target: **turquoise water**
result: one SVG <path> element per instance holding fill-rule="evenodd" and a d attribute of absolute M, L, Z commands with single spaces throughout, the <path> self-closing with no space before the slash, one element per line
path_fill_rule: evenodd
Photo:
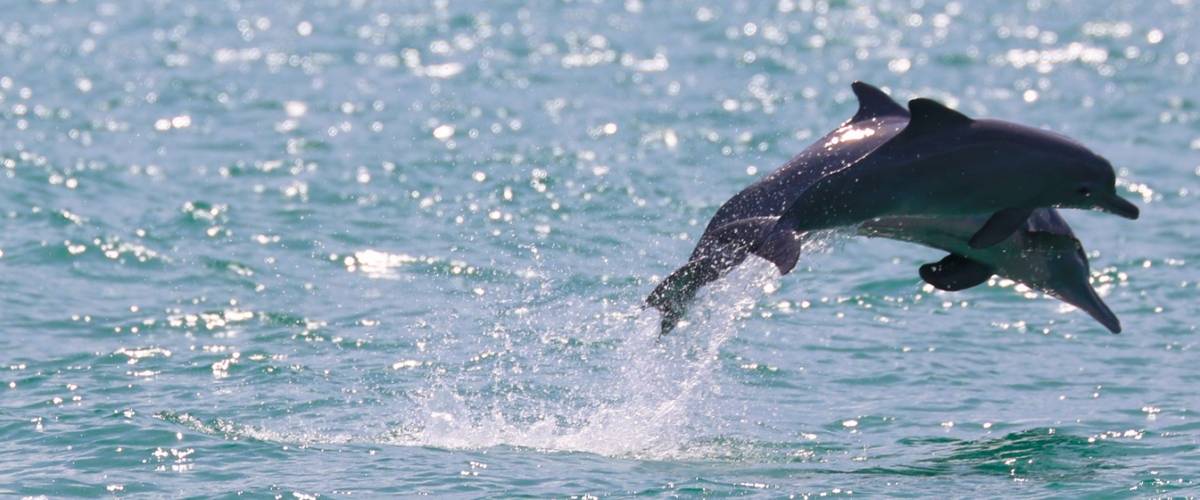
<path fill-rule="evenodd" d="M 1196 2 L 637 2 L 130 1 L 19 1 L 5 3 L 0 35 L 0 496 L 51 496 L 541 496 L 1136 496 L 1200 494 L 1200 406 L 1196 319 L 1200 264 L 1195 214 L 1200 210 L 1200 47 Z M 955 294 L 923 288 L 915 269 L 940 253 L 903 243 L 832 236 L 784 279 L 762 261 L 751 261 L 702 294 L 688 326 L 657 342 L 657 316 L 639 305 L 654 283 L 684 261 L 708 219 L 724 200 L 853 114 L 855 78 L 885 86 L 896 97 L 932 96 L 975 116 L 1004 118 L 1068 133 L 1106 156 L 1119 168 L 1122 193 L 1142 206 L 1141 221 L 1079 211 L 1064 211 L 1090 253 L 1096 283 L 1126 328 L 1113 336 L 1081 312 L 1003 281 Z"/>

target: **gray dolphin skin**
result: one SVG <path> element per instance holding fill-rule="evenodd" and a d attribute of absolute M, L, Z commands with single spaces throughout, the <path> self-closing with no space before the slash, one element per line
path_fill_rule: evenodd
<path fill-rule="evenodd" d="M 971 247 L 968 240 L 987 220 L 986 216 L 954 218 L 910 216 L 874 219 L 860 224 L 856 232 L 862 236 L 887 238 L 915 243 L 947 251 L 949 255 L 937 263 L 921 265 L 919 272 L 922 278 L 936 288 L 949 291 L 963 290 L 985 282 L 993 275 L 1009 278 L 1064 301 L 1084 311 L 1114 334 L 1121 331 L 1120 321 L 1101 299 L 1090 283 L 1090 268 L 1086 253 L 1066 222 L 1055 209 L 1036 209 L 1023 227 L 998 244 L 980 249 Z"/>
<path fill-rule="evenodd" d="M 821 177 L 794 199 L 753 252 L 773 262 L 784 275 L 792 271 L 801 250 L 796 233 L 858 224 L 871 218 L 908 215 L 949 216 L 991 215 L 968 242 L 974 249 L 995 245 L 1023 226 L 1034 210 L 1045 207 L 1096 209 L 1132 219 L 1140 215 L 1137 207 L 1116 194 L 1114 170 L 1108 161 L 1073 140 L 1054 133 L 999 120 L 972 119 L 933 100 L 920 98 L 909 101 L 909 120 L 904 129 L 845 168 Z"/>
<path fill-rule="evenodd" d="M 908 111 L 874 86 L 856 81 L 852 86 L 860 107 L 852 118 L 801 152 L 780 168 L 737 194 L 718 209 L 686 264 L 664 279 L 645 301 L 662 312 L 661 332 L 669 332 L 684 314 L 688 304 L 702 286 L 717 279 L 744 260 L 752 252 L 773 261 L 785 275 L 793 267 L 806 231 L 840 225 L 855 225 L 880 216 L 846 222 L 838 214 L 865 212 L 852 205 L 862 204 L 877 208 L 891 200 L 907 201 L 906 197 L 892 196 L 882 187 L 872 193 L 877 199 L 855 200 L 849 196 L 862 196 L 863 192 L 851 190 L 847 197 L 836 197 L 811 212 L 821 223 L 806 225 L 794 221 L 802 215 L 801 208 L 810 188 L 821 186 L 820 196 L 827 196 L 835 183 L 825 181 L 832 176 L 844 180 L 850 174 L 867 164 L 868 173 L 885 169 L 876 153 L 896 140 L 909 141 L 905 134 L 915 134 Z M 953 246 L 979 250 L 1007 240 L 1018 227 L 1029 224 L 1049 224 L 1050 219 L 1028 217 L 1035 209 L 1021 210 L 1015 227 L 1004 227 L 999 238 L 983 230 L 999 225 L 994 219 L 1014 218 L 982 213 L 956 217 L 952 214 L 927 220 L 909 217 L 905 224 L 896 226 L 903 218 L 895 217 L 867 225 L 871 235 L 905 240 L 950 250 L 951 244 L 936 245 L 924 235 L 935 234 L 919 223 L 946 220 L 961 232 L 973 227 L 974 231 Z M 1137 209 L 1118 197 L 1108 179 L 1108 190 L 1118 202 L 1104 202 L 1128 216 L 1136 217 Z M 1032 272 L 1027 278 L 1013 279 L 1063 298 L 1068 292 L 1055 294 L 1053 290 L 1076 290 L 1068 286 L 1040 287 Z M 1034 130 L 1062 149 L 1087 150 L 1063 137 Z M 1104 179 L 1080 187 L 1076 194 L 1088 200 L 1092 192 L 1105 193 Z M 1051 211 L 1061 227 L 1034 228 L 1031 232 L 1064 234 L 1074 239 L 1064 221 Z M 937 148 L 935 143 L 929 143 L 932 153 L 964 150 L 959 145 Z M 1000 258 L 990 258 L 988 266 L 1001 272 L 1018 267 L 996 265 Z M 763 252 L 767 236 L 775 237 L 773 253 Z M 893 150 L 888 157 L 914 163 L 913 157 L 903 157 Z M 1078 306 L 1088 311 L 1108 311 L 1098 299 L 1099 308 Z M 998 122 L 995 128 L 1006 129 L 1020 126 Z M 987 245 L 979 244 L 979 234 L 989 234 Z M 1107 169 L 1110 180 L 1113 173 L 1105 160 L 1099 159 Z M 906 234 L 902 226 L 912 226 L 915 234 Z M 964 179 L 952 180 L 946 183 L 964 185 Z M 928 193 L 931 197 L 941 194 L 935 190 Z M 967 189 L 975 189 L 966 178 Z M 951 171 L 961 175 L 962 167 Z M 963 196 L 960 191 L 945 194 Z M 1015 247 L 1028 250 L 1021 242 Z M 922 180 L 928 185 L 931 175 Z M 780 216 L 791 217 L 781 222 Z M 1020 129 L 1029 136 L 1030 130 Z"/>

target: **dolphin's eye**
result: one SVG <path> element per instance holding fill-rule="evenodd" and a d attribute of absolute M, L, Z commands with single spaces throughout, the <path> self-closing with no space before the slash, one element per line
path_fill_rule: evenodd
<path fill-rule="evenodd" d="M 1089 188 L 1085 186 L 1078 188 L 1077 192 L 1082 196 L 1084 197 L 1088 197 L 1092 194 Z"/>

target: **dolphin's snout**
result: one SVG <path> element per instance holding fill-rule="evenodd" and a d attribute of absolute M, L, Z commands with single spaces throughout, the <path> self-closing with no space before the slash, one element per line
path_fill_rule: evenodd
<path fill-rule="evenodd" d="M 1120 333 L 1122 329 L 1119 319 L 1103 301 L 1089 284 L 1084 283 L 1081 287 L 1072 287 L 1068 289 L 1055 290 L 1062 300 L 1084 311 L 1114 334 Z"/>
<path fill-rule="evenodd" d="M 1102 195 L 1095 200 L 1095 206 L 1101 210 L 1110 213 L 1129 219 L 1139 219 L 1140 211 L 1137 206 L 1114 193 L 1109 195 Z"/>

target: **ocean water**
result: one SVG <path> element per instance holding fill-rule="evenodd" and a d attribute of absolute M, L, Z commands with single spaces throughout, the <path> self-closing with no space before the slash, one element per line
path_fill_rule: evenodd
<path fill-rule="evenodd" d="M 157 497 L 596 496 L 929 496 L 980 497 L 1183 496 L 1200 494 L 1200 358 L 1196 316 L 1200 291 L 1200 41 L 1196 1 L 1026 2 L 860 1 L 605 2 L 14 0 L 0 14 L 0 495 Z M 786 278 L 754 259 L 702 293 L 686 327 L 658 340 L 656 313 L 640 308 L 653 283 L 682 263 L 717 206 L 854 113 L 853 79 L 885 86 L 897 99 L 931 96 L 974 116 L 999 117 L 1067 133 L 1114 161 L 1122 193 L 1143 209 L 1137 222 L 1092 212 L 1063 211 L 1091 255 L 1095 282 L 1126 328 L 1113 336 L 1081 312 L 1003 280 L 954 294 L 923 287 L 915 269 L 940 253 L 908 244 L 830 235 Z"/>

